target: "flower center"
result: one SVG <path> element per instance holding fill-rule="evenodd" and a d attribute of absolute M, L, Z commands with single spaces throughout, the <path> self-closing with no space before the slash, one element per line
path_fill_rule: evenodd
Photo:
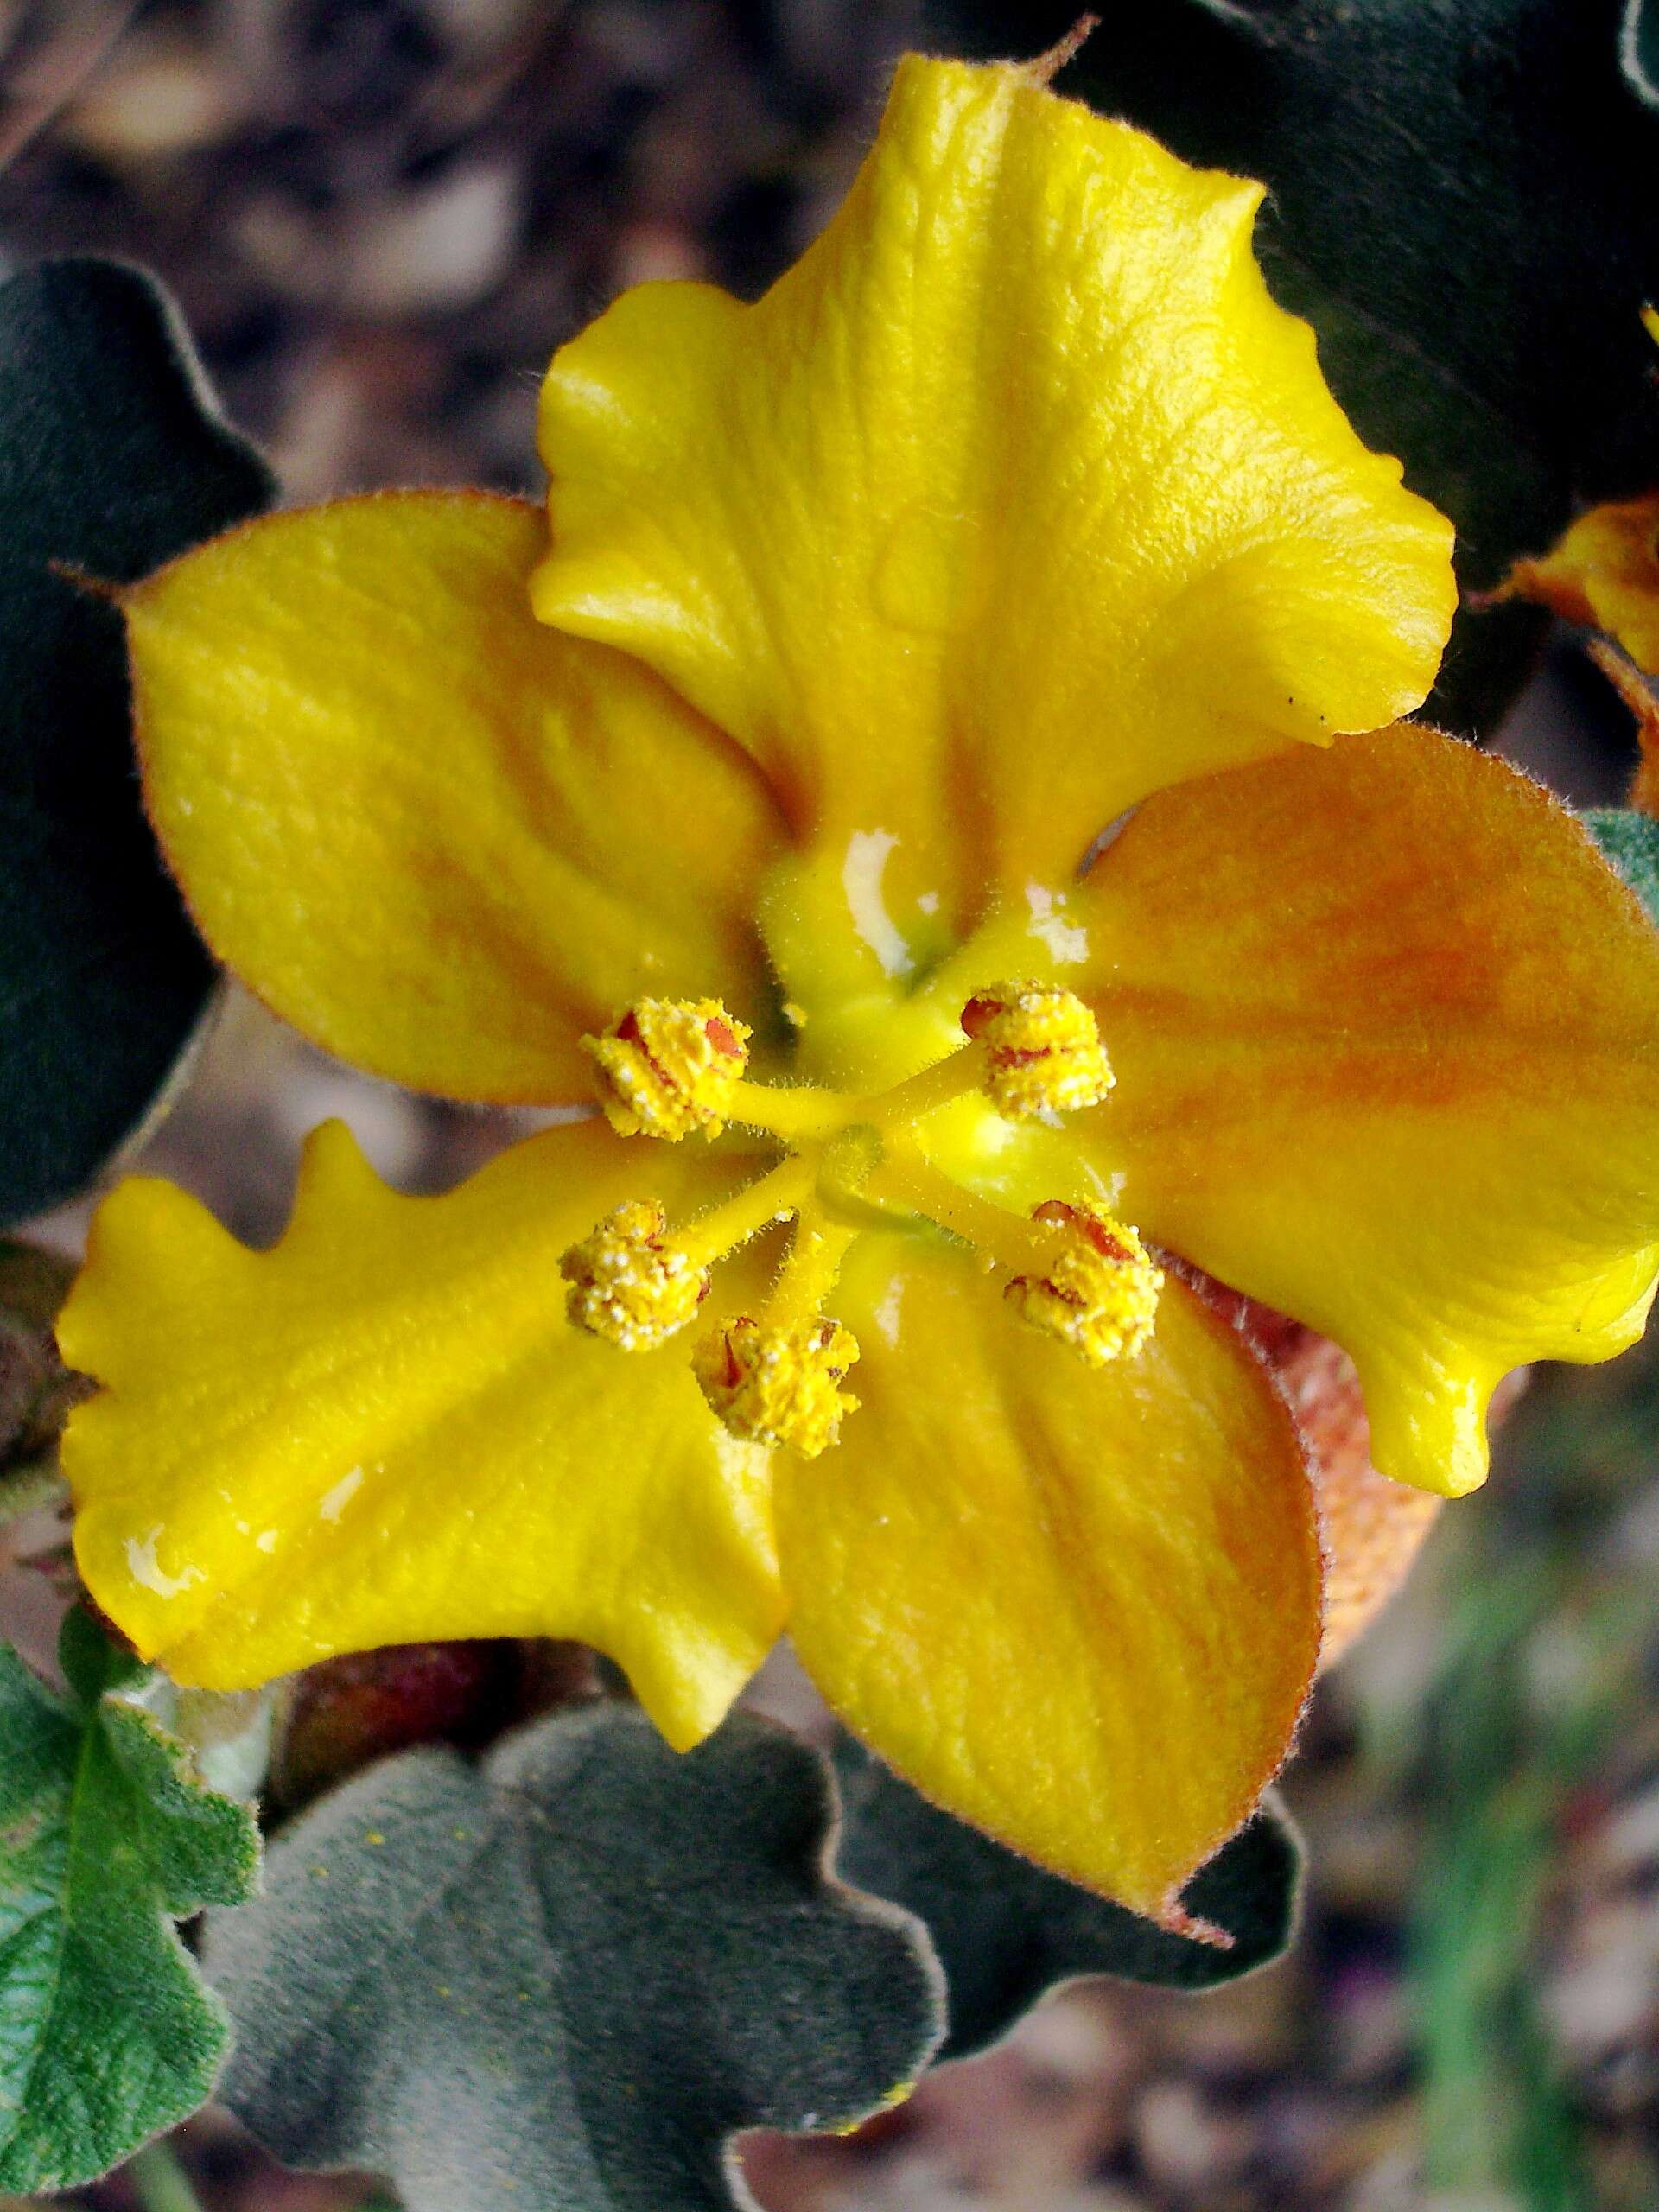
<path fill-rule="evenodd" d="M 858 1401 L 840 1387 L 860 1352 L 851 1332 L 824 1310 L 847 1249 L 868 1225 L 940 1229 L 975 1248 L 987 1268 L 1002 1272 L 1005 1299 L 1021 1319 L 1058 1338 L 1091 1365 L 1137 1354 L 1153 1330 L 1162 1274 L 1135 1230 L 1099 1209 L 1051 1198 L 1026 1218 L 977 1196 L 930 1162 L 917 1132 L 940 1109 L 978 1091 L 1006 1122 L 1050 1123 L 1102 1103 L 1115 1080 L 1091 1011 L 1070 991 L 1016 982 L 976 991 L 962 1009 L 963 1046 L 883 1092 L 862 1096 L 817 1086 L 759 1084 L 747 1077 L 749 1030 L 716 1001 L 639 1001 L 582 1046 L 594 1065 L 601 1107 L 619 1135 L 715 1138 L 730 1121 L 770 1137 L 784 1153 L 779 1163 L 723 1202 L 672 1231 L 659 1203 L 636 1199 L 617 1208 L 562 1257 L 571 1322 L 627 1350 L 654 1349 L 690 1323 L 709 1292 L 712 1266 L 772 1223 L 794 1221 L 791 1253 L 762 1311 L 722 1320 L 694 1349 L 692 1369 L 711 1407 L 738 1436 L 815 1456 L 833 1444 Z"/>

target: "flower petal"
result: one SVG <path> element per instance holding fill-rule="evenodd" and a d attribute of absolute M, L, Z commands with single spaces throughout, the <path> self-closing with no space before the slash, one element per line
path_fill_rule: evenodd
<path fill-rule="evenodd" d="M 1492 600 L 1519 597 L 1541 603 L 1571 622 L 1605 631 L 1615 638 L 1646 674 L 1659 674 L 1659 493 L 1632 501 L 1605 504 L 1592 508 L 1577 519 L 1548 555 L 1516 562 Z"/>
<path fill-rule="evenodd" d="M 1274 306 L 1250 252 L 1259 186 L 1187 167 L 1141 133 L 1041 90 L 1028 71 L 911 59 L 900 66 L 877 143 L 828 232 L 756 306 L 696 284 L 650 284 L 627 295 L 555 359 L 543 391 L 540 444 L 552 478 L 553 545 L 531 588 L 543 620 L 647 659 L 761 762 L 801 836 L 826 857 L 824 885 L 876 963 L 896 972 L 949 943 L 989 889 L 1064 882 L 1105 822 L 1154 788 L 1304 741 L 1378 726 L 1426 696 L 1453 611 L 1450 526 L 1359 443 L 1319 377 L 1312 332 Z"/>
<path fill-rule="evenodd" d="M 178 1189 L 154 1179 L 123 1184 L 98 1213 L 89 1260 L 60 1325 L 66 1357 L 106 1385 L 72 1421 L 63 1459 L 78 1506 L 75 1546 L 88 1588 L 137 1647 L 186 1684 L 238 1688 L 340 1651 L 405 1641 L 535 1633 L 577 1637 L 613 1654 L 669 1740 L 683 1748 L 712 1728 L 776 1635 L 780 1616 L 765 1456 L 730 1438 L 705 1407 L 682 1349 L 629 1355 L 572 1331 L 564 1317 L 559 1252 L 620 1197 L 640 1190 L 641 1160 L 598 1124 L 556 1129 L 514 1147 L 449 1197 L 411 1200 L 381 1185 L 341 1124 L 327 1124 L 309 1141 L 291 1227 L 272 1252 L 250 1253 Z M 672 1204 L 698 1204 L 723 1189 L 722 1170 L 707 1159 L 652 1158 L 657 1191 Z"/>
<path fill-rule="evenodd" d="M 474 494 L 383 494 L 264 519 L 188 555 L 125 594 L 147 800 L 169 859 L 213 950 L 280 1014 L 339 1056 L 403 1082 L 456 1097 L 549 1101 L 591 1089 L 575 1039 L 636 995 L 719 993 L 748 1019 L 771 1001 L 750 916 L 756 878 L 779 836 L 774 810 L 743 757 L 646 671 L 614 652 L 554 634 L 531 618 L 524 588 L 546 525 L 525 504 Z"/>
<path fill-rule="evenodd" d="M 1358 1366 L 1379 1471 L 1454 1495 L 1484 1478 L 1486 1402 L 1502 1375 L 1538 1356 L 1588 1362 L 1611 1356 L 1641 1332 L 1659 1260 L 1659 938 L 1581 829 L 1547 793 L 1503 763 L 1435 734 L 1401 727 L 1320 754 L 1301 753 L 1149 800 L 1104 856 L 1074 901 L 1093 949 L 1090 995 L 1118 1079 L 1110 1100 L 1076 1126 L 1127 1219 L 1221 1280 L 1337 1339 Z"/>
<path fill-rule="evenodd" d="M 834 1302 L 861 1345 L 855 1381 L 861 1403 L 835 1452 L 809 1463 L 780 1452 L 774 1470 L 779 1546 L 796 1646 L 807 1669 L 851 1727 L 929 1797 L 1045 1864 L 1147 1913 L 1163 1913 L 1186 1877 L 1243 1819 L 1286 1753 L 1319 1648 L 1319 1566 L 1311 1491 L 1288 1411 L 1241 1338 L 1175 1278 L 1166 1283 L 1154 1339 L 1139 1357 L 1096 1371 L 1019 1323 L 978 1268 L 931 1239 L 874 1235 L 859 1242 Z"/>

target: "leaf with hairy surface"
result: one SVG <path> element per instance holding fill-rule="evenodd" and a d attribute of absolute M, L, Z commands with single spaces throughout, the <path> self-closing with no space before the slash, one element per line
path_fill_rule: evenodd
<path fill-rule="evenodd" d="M 114 262 L 75 259 L 46 263 L 0 284 L 0 1053 L 6 1071 L 5 1116 L 0 1121 L 0 1222 L 18 1219 L 63 1199 L 90 1179 L 144 1117 L 200 1020 L 213 979 L 212 965 L 162 866 L 142 810 L 130 739 L 125 657 L 118 615 L 62 572 L 124 582 L 269 505 L 276 487 L 262 461 L 219 418 L 175 309 L 143 271 Z"/>
<path fill-rule="evenodd" d="M 66 1698 L 45 1688 L 9 1648 L 0 1647 L 0 2188 L 24 2193 L 85 2184 L 194 2111 L 211 2094 L 228 2041 L 224 2008 L 203 1986 L 171 1923 L 209 1904 L 238 1903 L 256 1887 L 260 1847 L 251 1808 L 203 1787 L 181 1745 L 120 1693 L 142 1682 L 144 1670 L 109 1646 L 85 1613 L 73 1612 L 66 1624 L 60 1656 L 70 1688 Z"/>
<path fill-rule="evenodd" d="M 941 2031 L 937 1968 L 920 1929 L 898 1909 L 845 1891 L 823 1872 L 835 1810 L 832 1782 L 819 1756 L 769 1725 L 740 1713 L 690 1754 L 673 1754 L 638 1710 L 605 1702 L 555 1716 L 501 1742 L 478 1768 L 448 1749 L 424 1748 L 380 1764 L 320 1802 L 272 1847 L 268 1892 L 254 1907 L 210 1922 L 207 1971 L 229 2005 L 239 2039 L 222 2094 L 277 2157 L 308 2168 L 363 2167 L 387 2172 L 412 2212 L 706 2212 L 734 2202 L 725 2145 L 741 2128 L 842 2126 L 902 2096 L 928 2061 Z"/>
<path fill-rule="evenodd" d="M 1185 1910 L 1208 1927 L 1204 1937 L 1171 1932 L 1049 1872 L 931 1804 L 845 1735 L 835 1751 L 845 1813 L 836 1865 L 843 1878 L 915 1913 L 928 1929 L 945 1974 L 950 2025 L 938 2059 L 965 2058 L 1001 2038 L 1050 1989 L 1083 1975 L 1102 1975 L 1197 1991 L 1235 1980 L 1280 1957 L 1295 1933 L 1301 1851 L 1294 1830 L 1272 1801 L 1194 1877 L 1182 1897 Z"/>

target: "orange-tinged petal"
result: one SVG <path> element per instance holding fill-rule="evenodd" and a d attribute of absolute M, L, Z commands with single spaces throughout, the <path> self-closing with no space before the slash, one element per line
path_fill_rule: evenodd
<path fill-rule="evenodd" d="M 592 1077 L 575 1040 L 637 995 L 716 993 L 752 1018 L 771 998 L 750 917 L 757 877 L 778 841 L 777 815 L 750 765 L 648 671 L 614 652 L 553 633 L 530 615 L 525 580 L 545 541 L 545 521 L 527 505 L 472 493 L 382 494 L 264 519 L 191 552 L 124 595 L 147 800 L 159 836 L 214 951 L 277 1012 L 339 1056 L 403 1082 L 457 1097 L 542 1101 L 589 1095 Z"/>
<path fill-rule="evenodd" d="M 874 1235 L 856 1245 L 833 1305 L 859 1340 L 859 1412 L 846 1422 L 837 1450 L 810 1463 L 780 1452 L 775 1470 L 779 1539 L 794 1640 L 804 1665 L 851 1727 L 931 1798 L 1048 1866 L 1148 1914 L 1165 1912 L 1185 1878 L 1245 1816 L 1287 1751 L 1319 1647 L 1319 1562 L 1310 1487 L 1288 1411 L 1241 1338 L 1176 1278 L 1166 1283 L 1153 1341 L 1141 1355 L 1092 1371 L 1057 1344 L 1023 1329 L 980 1269 L 932 1239 Z"/>
<path fill-rule="evenodd" d="M 1451 740 L 1403 726 L 1320 754 L 1300 753 L 1149 800 L 1105 855 L 1075 902 L 1091 946 L 1089 995 L 1118 1080 L 1109 1102 L 1074 1124 L 1127 1219 L 1218 1278 L 1338 1340 L 1359 1369 L 1379 1470 L 1452 1495 L 1484 1478 L 1486 1402 L 1502 1375 L 1538 1356 L 1592 1362 L 1624 1348 L 1641 1332 L 1659 1260 L 1659 935 L 1565 809 L 1510 766 Z"/>
<path fill-rule="evenodd" d="M 342 1124 L 329 1124 L 310 1140 L 291 1226 L 270 1253 L 247 1251 L 173 1185 L 149 1179 L 123 1184 L 98 1213 L 88 1261 L 60 1325 L 66 1357 L 106 1387 L 78 1412 L 64 1445 L 82 1573 L 98 1601 L 140 1649 L 183 1682 L 224 1689 L 248 1686 L 334 1653 L 394 1642 L 529 1633 L 573 1637 L 611 1652 L 671 1742 L 684 1747 L 713 1727 L 776 1635 L 780 1616 L 765 1454 L 729 1437 L 707 1409 L 682 1350 L 628 1356 L 568 1325 L 558 1254 L 610 1204 L 639 1186 L 642 1156 L 596 1123 L 554 1130 L 513 1148 L 449 1197 L 408 1199 L 379 1184 Z M 678 1206 L 720 1195 L 730 1170 L 654 1154 L 655 1188 Z"/>
<path fill-rule="evenodd" d="M 1659 674 L 1659 493 L 1634 500 L 1599 505 L 1580 516 L 1548 555 L 1516 562 L 1493 599 L 1519 597 L 1539 601 L 1570 621 L 1611 633 L 1648 675 Z"/>
<path fill-rule="evenodd" d="M 1043 91 L 1026 71 L 910 59 L 900 66 L 876 145 L 830 229 L 756 306 L 696 284 L 653 284 L 628 294 L 555 359 L 543 391 L 540 444 L 552 479 L 553 544 L 532 585 L 543 619 L 646 658 L 761 761 L 816 858 L 805 955 L 819 954 L 826 915 L 855 937 L 872 971 L 899 974 L 947 944 L 988 890 L 1065 881 L 1104 822 L 1154 788 L 1304 741 L 1376 726 L 1422 700 L 1454 608 L 1449 524 L 1401 487 L 1399 466 L 1363 449 L 1321 381 L 1311 332 L 1272 303 L 1250 252 L 1259 186 L 1188 168 L 1139 132 Z"/>

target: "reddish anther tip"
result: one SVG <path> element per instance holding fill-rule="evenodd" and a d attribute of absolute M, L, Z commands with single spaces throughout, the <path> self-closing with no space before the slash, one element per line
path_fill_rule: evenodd
<path fill-rule="evenodd" d="M 1129 1249 L 1097 1216 L 1058 1199 L 1045 1201 L 1033 1210 L 1033 1218 L 1049 1226 L 1075 1229 L 1101 1256 L 1121 1263 L 1133 1257 Z"/>

